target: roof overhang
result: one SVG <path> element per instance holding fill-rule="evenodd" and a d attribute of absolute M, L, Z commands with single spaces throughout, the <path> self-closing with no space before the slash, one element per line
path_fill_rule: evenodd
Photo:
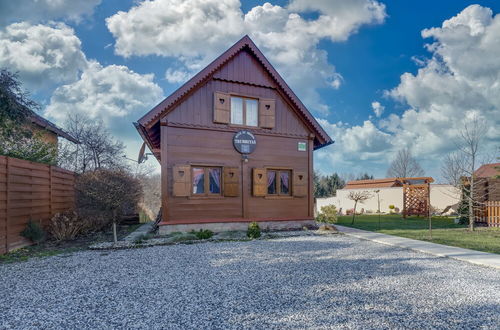
<path fill-rule="evenodd" d="M 34 112 L 33 111 L 29 117 L 28 117 L 30 121 L 31 122 L 36 125 L 59 136 L 64 138 L 71 142 L 75 143 L 76 144 L 80 144 L 80 141 L 75 138 L 53 123 L 39 115 Z"/>
<path fill-rule="evenodd" d="M 249 37 L 245 36 L 193 77 L 142 117 L 134 124 L 143 138 L 150 148 L 157 149 L 161 147 L 158 144 L 150 135 L 156 125 L 159 129 L 160 118 L 164 116 L 189 95 L 200 86 L 210 79 L 215 72 L 241 51 L 246 48 L 251 52 L 275 81 L 279 89 L 290 102 L 306 125 L 314 133 L 314 150 L 316 150 L 334 143 L 334 142 L 291 89 L 263 54 Z"/>

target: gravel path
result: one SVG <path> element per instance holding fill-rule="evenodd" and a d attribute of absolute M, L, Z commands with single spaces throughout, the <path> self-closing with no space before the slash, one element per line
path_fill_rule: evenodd
<path fill-rule="evenodd" d="M 60 329 L 145 328 L 189 329 L 298 328 L 454 328 L 498 328 L 500 324 L 500 272 L 490 269 L 339 235 L 284 238 L 266 241 L 194 244 L 113 251 L 88 251 L 0 266 L 0 328 L 56 328 Z"/>

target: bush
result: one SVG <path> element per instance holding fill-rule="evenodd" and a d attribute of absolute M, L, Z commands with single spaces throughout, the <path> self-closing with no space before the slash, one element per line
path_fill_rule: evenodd
<path fill-rule="evenodd" d="M 95 210 L 91 210 L 79 209 L 78 211 L 78 215 L 84 227 L 83 233 L 90 233 L 102 231 L 111 224 L 111 218 L 108 214 L 100 212 Z"/>
<path fill-rule="evenodd" d="M 84 231 L 85 227 L 85 223 L 80 220 L 75 211 L 65 211 L 67 212 L 58 213 L 52 217 L 48 229 L 49 234 L 57 241 L 70 240 L 74 239 Z"/>
<path fill-rule="evenodd" d="M 321 206 L 321 211 L 319 215 L 316 217 L 316 221 L 322 223 L 336 223 L 337 221 L 337 211 L 335 205 L 327 205 L 322 207 Z"/>
<path fill-rule="evenodd" d="M 92 227 L 88 230 L 100 230 L 105 226 L 111 224 L 115 218 L 125 214 L 136 213 L 138 209 L 138 205 L 142 195 L 142 188 L 140 182 L 130 174 L 123 170 L 117 170 L 100 169 L 93 171 L 84 173 L 78 176 L 76 182 L 76 199 L 77 213 L 81 214 L 86 223 Z"/>
<path fill-rule="evenodd" d="M 392 210 L 396 208 L 395 207 L 394 205 L 389 205 L 388 208 Z"/>
<path fill-rule="evenodd" d="M 251 222 L 248 227 L 247 233 L 247 237 L 254 239 L 259 238 L 261 235 L 261 231 L 259 226 L 257 222 Z"/>
<path fill-rule="evenodd" d="M 203 230 L 201 229 L 197 232 L 193 231 L 193 234 L 199 239 L 208 239 L 212 237 L 214 233 L 212 231 L 208 230 Z"/>
<path fill-rule="evenodd" d="M 469 206 L 467 202 L 468 201 L 462 200 L 459 203 L 457 211 L 458 215 L 459 221 L 458 223 L 462 225 L 468 225 L 469 223 Z"/>
<path fill-rule="evenodd" d="M 29 239 L 35 243 L 38 244 L 44 240 L 46 236 L 46 234 L 38 222 L 35 222 L 31 220 L 30 219 L 26 227 L 21 233 L 22 236 L 28 239 Z"/>

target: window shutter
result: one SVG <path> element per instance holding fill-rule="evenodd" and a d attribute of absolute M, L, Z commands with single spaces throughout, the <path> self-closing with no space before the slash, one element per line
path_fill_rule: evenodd
<path fill-rule="evenodd" d="M 225 93 L 215 92 L 214 95 L 214 123 L 228 124 L 230 120 L 230 95 Z"/>
<path fill-rule="evenodd" d="M 273 99 L 259 99 L 259 126 L 262 128 L 267 128 L 271 129 L 275 127 L 275 100 Z"/>
<path fill-rule="evenodd" d="M 224 167 L 223 171 L 224 173 L 224 196 L 229 197 L 235 197 L 239 196 L 240 186 L 239 188 L 239 183 L 240 173 L 239 168 L 235 167 Z"/>
<path fill-rule="evenodd" d="M 191 184 L 191 169 L 189 165 L 177 165 L 173 167 L 173 196 L 179 197 L 183 197 L 190 196 Z"/>
<path fill-rule="evenodd" d="M 266 169 L 262 168 L 253 168 L 253 196 L 266 196 L 267 192 L 267 176 Z"/>
<path fill-rule="evenodd" d="M 293 195 L 297 197 L 303 197 L 308 195 L 308 183 L 307 176 L 306 172 L 298 171 L 294 171 L 293 178 Z"/>

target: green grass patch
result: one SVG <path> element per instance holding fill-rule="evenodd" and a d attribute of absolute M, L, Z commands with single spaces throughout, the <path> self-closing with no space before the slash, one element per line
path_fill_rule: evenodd
<path fill-rule="evenodd" d="M 429 223 L 427 218 L 419 217 L 409 217 L 405 220 L 399 215 L 380 215 L 380 226 L 378 215 L 360 215 L 356 217 L 353 225 L 351 226 L 352 216 L 339 216 L 337 224 L 360 229 L 409 238 L 447 245 L 487 252 L 500 254 L 500 229 L 496 228 L 478 228 L 473 232 L 468 231 L 466 225 L 455 224 L 453 218 L 445 217 L 432 217 L 432 239 L 430 239 L 429 230 Z"/>
<path fill-rule="evenodd" d="M 63 254 L 68 254 L 79 251 L 86 250 L 89 245 L 102 242 L 108 242 L 112 240 L 113 236 L 110 226 L 106 231 L 92 233 L 78 237 L 76 239 L 68 241 L 60 241 L 46 240 L 37 245 L 29 246 L 15 250 L 3 255 L 0 255 L 0 264 L 26 261 L 31 258 L 37 258 L 46 257 Z M 137 229 L 141 224 L 126 226 L 118 226 L 118 238 L 121 239 Z"/>
<path fill-rule="evenodd" d="M 140 210 L 139 213 L 139 221 L 141 224 L 146 223 L 152 221 L 148 215 L 142 210 Z"/>
<path fill-rule="evenodd" d="M 30 246 L 18 249 L 3 255 L 0 255 L 0 264 L 5 263 L 10 263 L 17 262 L 26 261 L 31 258 L 39 258 L 46 257 L 75 252 L 86 249 L 85 247 L 77 247 L 61 249 L 57 248 L 52 249 L 48 249 L 44 247 L 38 246 Z"/>

